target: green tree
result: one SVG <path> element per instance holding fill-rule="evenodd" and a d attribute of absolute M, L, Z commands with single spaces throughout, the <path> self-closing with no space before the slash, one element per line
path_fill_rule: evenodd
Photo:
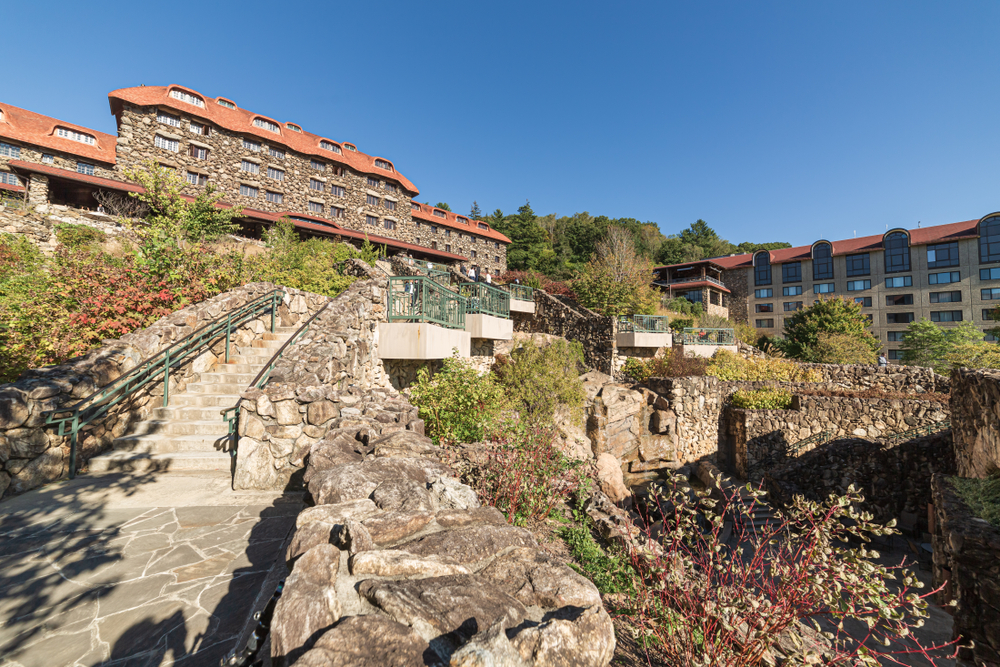
<path fill-rule="evenodd" d="M 928 320 L 924 319 L 910 324 L 905 332 L 902 345 L 903 355 L 902 362 L 907 365 L 930 367 L 940 374 L 948 374 L 954 365 L 973 368 L 994 367 L 997 348 L 995 344 L 985 342 L 983 334 L 973 322 L 963 322 L 954 327 L 946 329 Z"/>
<path fill-rule="evenodd" d="M 788 355 L 802 361 L 813 362 L 821 362 L 820 354 L 825 348 L 817 348 L 820 333 L 841 334 L 856 340 L 858 346 L 868 347 L 873 356 L 881 347 L 879 340 L 872 335 L 868 329 L 869 323 L 861 311 L 862 305 L 843 297 L 824 298 L 812 306 L 796 312 L 792 317 L 787 319 L 784 326 L 785 348 Z"/>
<path fill-rule="evenodd" d="M 469 217 L 474 220 L 482 220 L 484 215 L 477 202 L 478 201 L 474 201 L 470 210 Z"/>
<path fill-rule="evenodd" d="M 517 215 L 505 217 L 501 224 L 493 223 L 496 229 L 510 238 L 511 242 L 507 252 L 507 260 L 508 270 L 538 270 L 540 264 L 549 266 L 555 258 L 548 234 L 538 223 L 537 217 L 527 201 L 518 211 Z"/>
<path fill-rule="evenodd" d="M 754 243 L 749 242 L 742 242 L 736 246 L 735 252 L 739 254 L 750 254 L 755 253 L 761 250 L 773 250 L 792 247 L 790 243 L 782 242 Z"/>
<path fill-rule="evenodd" d="M 451 210 L 450 206 L 446 203 L 442 202 L 438 202 L 435 206 L 436 208 L 447 211 L 451 211 Z"/>
<path fill-rule="evenodd" d="M 649 260 L 638 255 L 631 235 L 625 229 L 613 227 L 598 245 L 596 254 L 572 285 L 582 304 L 604 315 L 611 316 L 639 314 L 654 314 L 658 303 L 657 295 L 651 286 L 652 265 Z"/>

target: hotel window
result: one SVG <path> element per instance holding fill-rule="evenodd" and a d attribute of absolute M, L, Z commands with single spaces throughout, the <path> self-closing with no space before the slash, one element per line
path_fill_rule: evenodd
<path fill-rule="evenodd" d="M 320 148 L 339 154 L 343 154 L 341 148 L 337 145 L 331 142 L 327 141 L 320 141 Z"/>
<path fill-rule="evenodd" d="M 928 268 L 943 268 L 959 265 L 959 251 L 957 242 L 950 243 L 931 245 L 927 247 L 927 256 Z"/>
<path fill-rule="evenodd" d="M 384 200 L 384 206 L 389 210 L 396 210 L 396 202 L 391 200 Z"/>
<path fill-rule="evenodd" d="M 357 151 L 356 147 L 352 144 L 348 143 L 345 143 L 344 146 L 345 147 L 349 150 L 353 152 Z"/>
<path fill-rule="evenodd" d="M 260 152 L 261 148 L 260 142 L 249 140 L 245 138 L 242 140 L 243 148 L 249 150 L 256 152 Z"/>
<path fill-rule="evenodd" d="M 989 342 L 996 342 L 1000 341 L 995 335 L 988 333 L 984 332 L 984 341 Z"/>
<path fill-rule="evenodd" d="M 783 307 L 784 311 L 795 311 L 803 309 L 803 302 L 799 301 L 793 302 L 784 302 Z"/>
<path fill-rule="evenodd" d="M 929 284 L 933 285 L 960 282 L 960 272 L 956 271 L 954 272 L 946 272 L 929 274 Z"/>
<path fill-rule="evenodd" d="M 902 331 L 893 331 L 891 332 L 887 332 L 887 341 L 892 342 L 903 342 L 906 332 Z"/>
<path fill-rule="evenodd" d="M 390 230 L 395 230 L 396 228 L 396 222 L 392 220 L 386 219 L 384 222 L 385 229 Z"/>
<path fill-rule="evenodd" d="M 765 289 L 759 289 L 755 290 L 755 298 L 761 299 L 762 298 L 773 298 L 773 289 L 767 288 Z"/>
<path fill-rule="evenodd" d="M 495 256 L 495 262 L 499 262 L 500 260 L 499 255 Z M 714 292 L 713 293 L 714 295 Z"/>
<path fill-rule="evenodd" d="M 375 216 L 370 215 L 366 215 L 366 223 L 370 225 L 377 225 L 378 223 L 378 218 Z"/>
<path fill-rule="evenodd" d="M 316 179 L 310 179 L 309 184 L 309 189 L 319 191 L 321 192 L 325 190 L 325 183 Z"/>
<path fill-rule="evenodd" d="M 266 191 L 266 199 L 268 202 L 280 204 L 283 203 L 283 194 L 281 193 L 270 191 Z"/>
<path fill-rule="evenodd" d="M 763 304 L 755 304 L 755 312 L 760 313 L 770 313 L 774 311 L 773 304 L 769 303 Z"/>
<path fill-rule="evenodd" d="M 445 251 L 450 253 L 451 251 L 451 246 L 450 244 L 446 244 L 445 247 Z"/>
<path fill-rule="evenodd" d="M 199 107 L 204 107 L 204 102 L 201 98 L 181 90 L 175 89 L 171 91 L 171 96 L 174 98 Z"/>
<path fill-rule="evenodd" d="M 254 126 L 258 127 L 277 133 L 279 132 L 279 127 L 276 123 L 260 118 L 255 118 L 253 122 Z"/>
<path fill-rule="evenodd" d="M 477 251 L 473 250 L 472 252 L 471 250 L 471 257 L 472 259 L 476 259 L 477 257 Z"/>
<path fill-rule="evenodd" d="M 431 231 L 436 234 L 438 233 L 438 229 L 437 225 L 431 225 Z"/>
<path fill-rule="evenodd" d="M 988 269 L 980 269 L 980 280 L 1000 280 L 1000 268 L 990 268 Z"/>
<path fill-rule="evenodd" d="M 888 359 L 890 360 L 899 361 L 903 360 L 904 352 L 903 350 L 888 350 Z"/>
<path fill-rule="evenodd" d="M 181 122 L 180 118 L 162 111 L 157 111 L 157 121 L 160 123 L 179 128 L 181 127 Z"/>
<path fill-rule="evenodd" d="M 886 296 L 886 306 L 890 306 L 913 305 L 913 294 L 907 294 L 905 295 L 896 295 Z"/>
<path fill-rule="evenodd" d="M 801 275 L 801 262 L 792 262 L 788 263 L 782 264 L 782 283 L 800 282 L 802 278 Z"/>
<path fill-rule="evenodd" d="M 344 209 L 339 207 L 331 206 L 330 211 L 330 218 L 343 218 L 345 215 Z"/>
<path fill-rule="evenodd" d="M 450 229 L 446 229 L 444 230 L 445 236 L 449 236 L 451 235 L 451 231 Z"/>
<path fill-rule="evenodd" d="M 367 183 L 369 187 L 379 188 L 380 184 L 379 179 L 368 176 L 367 179 Z"/>
<path fill-rule="evenodd" d="M 797 286 L 784 287 L 782 291 L 783 296 L 797 296 L 803 294 L 803 289 L 801 285 Z"/>
<path fill-rule="evenodd" d="M 308 201 L 308 210 L 313 213 L 317 213 L 322 215 L 324 211 L 324 204 L 318 202 L 312 201 Z"/>
<path fill-rule="evenodd" d="M 0 142 L 0 156 L 16 158 L 20 158 L 20 147 L 11 145 L 6 143 Z"/>
<path fill-rule="evenodd" d="M 285 151 L 274 147 L 269 147 L 269 155 L 276 158 L 281 159 L 285 159 Z"/>
<path fill-rule="evenodd" d="M 979 241 L 980 263 L 988 263 L 1000 261 L 1000 216 L 993 216 L 981 222 L 979 230 L 980 237 Z"/>
<path fill-rule="evenodd" d="M 179 141 L 163 137 L 160 135 L 155 135 L 154 142 L 155 147 L 174 152 L 179 152 Z"/>
<path fill-rule="evenodd" d="M 445 212 L 437 209 L 434 209 L 432 212 L 433 215 L 437 217 L 445 218 L 446 216 Z"/>
<path fill-rule="evenodd" d="M 97 142 L 93 136 L 64 128 L 57 128 L 56 133 L 58 137 L 64 138 L 90 145 L 93 145 Z"/>
<path fill-rule="evenodd" d="M 439 249 L 438 248 L 438 242 L 436 241 L 432 241 L 431 244 L 431 248 L 435 250 Z"/>
<path fill-rule="evenodd" d="M 871 288 L 871 280 L 858 280 L 854 281 L 847 281 L 847 291 L 860 291 L 867 290 Z"/>
<path fill-rule="evenodd" d="M 887 323 L 892 324 L 907 324 L 914 321 L 914 315 L 911 311 L 910 313 L 887 313 Z"/>
<path fill-rule="evenodd" d="M 874 318 L 873 314 L 864 314 L 863 316 L 869 325 L 873 324 Z"/>
<path fill-rule="evenodd" d="M 910 271 L 910 259 L 909 238 L 904 232 L 894 232 L 887 235 L 883 243 L 884 249 L 885 273 L 892 273 Z"/>
<path fill-rule="evenodd" d="M 813 290 L 814 294 L 820 294 L 835 293 L 835 283 L 821 283 L 819 284 L 813 284 Z"/>
<path fill-rule="evenodd" d="M 188 171 L 186 174 L 186 178 L 187 182 L 193 185 L 199 186 L 203 186 L 207 184 L 208 180 L 208 176 L 206 175 Z"/>
<path fill-rule="evenodd" d="M 43 154 L 42 157 L 42 162 L 46 164 L 54 164 L 54 156 L 50 154 Z"/>
<path fill-rule="evenodd" d="M 243 196 L 257 198 L 259 193 L 258 188 L 250 185 L 240 184 L 240 194 Z"/>
<path fill-rule="evenodd" d="M 754 256 L 754 267 L 755 285 L 770 285 L 772 282 L 771 271 L 771 267 L 768 253 L 762 252 Z"/>
<path fill-rule="evenodd" d="M 392 171 L 392 165 L 387 161 L 379 159 L 375 159 L 374 163 L 376 167 L 387 170 Z"/>
<path fill-rule="evenodd" d="M 286 127 L 293 131 L 301 133 L 302 131 L 300 127 L 294 124 L 290 123 L 286 123 Z"/>
<path fill-rule="evenodd" d="M 189 126 L 191 132 L 198 135 L 205 136 L 209 135 L 209 127 L 200 123 L 191 122 Z"/>
<path fill-rule="evenodd" d="M 77 162 L 77 172 L 85 175 L 89 175 L 93 176 L 95 173 L 95 165 L 83 162 Z"/>
<path fill-rule="evenodd" d="M 963 321 L 963 311 L 959 310 L 954 311 L 932 311 L 930 314 L 930 318 L 932 322 L 958 322 Z"/>
<path fill-rule="evenodd" d="M 398 188 L 396 184 L 386 182 L 384 185 L 385 189 L 389 192 L 393 193 L 397 193 L 398 192 Z"/>
<path fill-rule="evenodd" d="M 319 171 L 325 171 L 326 164 L 320 161 L 316 160 L 310 160 L 310 165 L 312 169 Z"/>
<path fill-rule="evenodd" d="M 1000 288 L 987 288 L 981 290 L 981 300 L 1000 300 Z"/>
<path fill-rule="evenodd" d="M 0 183 L 16 186 L 20 186 L 20 181 L 18 177 L 12 173 L 6 172 L 0 172 Z"/>
<path fill-rule="evenodd" d="M 764 328 L 766 329 L 773 328 L 774 324 L 774 319 L 755 319 L 755 328 Z"/>
<path fill-rule="evenodd" d="M 870 261 L 868 252 L 861 254 L 847 255 L 846 260 L 847 276 L 849 277 L 870 275 Z"/>
<path fill-rule="evenodd" d="M 259 164 L 248 160 L 241 160 L 241 170 L 253 174 L 259 174 L 260 168 Z"/>
<path fill-rule="evenodd" d="M 480 222 L 478 224 L 478 228 L 483 229 L 489 229 L 489 227 L 487 224 Z M 444 215 L 442 212 L 442 216 Z"/>
<path fill-rule="evenodd" d="M 813 279 L 816 280 L 834 278 L 834 273 L 832 255 L 832 249 L 829 243 L 820 243 L 813 248 L 812 256 L 813 260 Z"/>
<path fill-rule="evenodd" d="M 267 177 L 280 181 L 284 180 L 285 173 L 283 170 L 271 167 L 267 167 Z"/>
<path fill-rule="evenodd" d="M 224 99 L 220 98 L 216 100 L 218 104 L 225 107 L 231 109 L 236 109 L 236 104 Z"/>
<path fill-rule="evenodd" d="M 373 195 L 367 193 L 366 198 L 366 204 L 373 206 L 379 206 L 379 198 Z"/>
<path fill-rule="evenodd" d="M 420 204 L 415 202 L 411 202 L 411 211 L 420 211 L 421 209 Z"/>
<path fill-rule="evenodd" d="M 949 291 L 947 292 L 934 292 L 930 293 L 930 303 L 958 303 L 962 302 L 962 291 Z"/>
<path fill-rule="evenodd" d="M 909 287 L 912 286 L 912 276 L 903 276 L 901 277 L 887 278 L 885 287 L 890 289 L 895 288 Z"/>
<path fill-rule="evenodd" d="M 872 297 L 855 297 L 854 302 L 863 306 L 861 307 L 872 307 Z"/>
<path fill-rule="evenodd" d="M 345 188 L 341 186 L 335 185 L 331 185 L 331 192 L 334 196 L 343 197 L 345 196 Z"/>
<path fill-rule="evenodd" d="M 985 321 L 995 321 L 996 309 L 982 309 L 982 319 Z"/>
<path fill-rule="evenodd" d="M 343 169 L 341 166 L 335 165 L 331 165 L 331 173 L 336 176 L 342 176 L 343 174 Z"/>
<path fill-rule="evenodd" d="M 193 145 L 191 145 L 189 149 L 189 153 L 191 157 L 198 159 L 203 160 L 207 159 L 209 153 L 208 149 Z"/>

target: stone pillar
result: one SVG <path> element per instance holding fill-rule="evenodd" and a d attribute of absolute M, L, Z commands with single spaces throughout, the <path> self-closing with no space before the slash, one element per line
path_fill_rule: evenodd
<path fill-rule="evenodd" d="M 40 174 L 31 174 L 28 186 L 28 202 L 30 209 L 40 205 L 49 203 L 49 180 L 47 176 Z"/>

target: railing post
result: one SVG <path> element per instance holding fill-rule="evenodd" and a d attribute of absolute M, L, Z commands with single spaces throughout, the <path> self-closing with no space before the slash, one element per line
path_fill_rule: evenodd
<path fill-rule="evenodd" d="M 69 479 L 75 479 L 76 468 L 79 416 L 75 411 L 74 415 L 71 436 L 71 442 L 69 466 Z"/>
<path fill-rule="evenodd" d="M 165 353 L 164 382 L 164 392 L 163 407 L 167 407 L 169 395 L 169 381 L 170 359 L 169 347 Z"/>
<path fill-rule="evenodd" d="M 229 356 L 230 343 L 231 321 L 231 314 L 227 316 L 226 334 L 225 353 L 225 363 L 228 364 L 230 355 Z"/>
<path fill-rule="evenodd" d="M 276 289 L 272 294 L 271 319 L 271 333 L 274 333 L 275 329 L 276 311 L 277 293 L 278 293 Z"/>

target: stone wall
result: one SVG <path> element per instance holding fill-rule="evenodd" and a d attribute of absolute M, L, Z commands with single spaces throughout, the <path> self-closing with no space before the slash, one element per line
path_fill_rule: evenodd
<path fill-rule="evenodd" d="M 80 224 L 92 227 L 111 235 L 127 234 L 127 230 L 119 224 L 114 216 L 62 205 L 42 204 L 29 208 L 17 208 L 0 204 L 0 233 L 16 234 L 25 236 L 44 251 L 53 251 L 56 245 L 56 226 L 60 224 Z"/>
<path fill-rule="evenodd" d="M 821 381 L 844 388 L 856 390 L 873 389 L 883 391 L 913 393 L 936 392 L 947 393 L 950 389 L 950 378 L 938 375 L 931 368 L 912 366 L 893 365 L 885 367 L 873 365 L 800 364 L 803 369 L 811 369 L 820 373 Z"/>
<path fill-rule="evenodd" d="M 387 279 L 373 268 L 368 279 L 357 282 L 333 300 L 311 324 L 308 333 L 287 349 L 272 371 L 268 381 L 261 389 L 253 388 L 242 394 L 238 427 L 238 444 L 234 488 L 241 489 L 285 488 L 302 468 L 310 447 L 322 438 L 333 425 L 362 416 L 354 396 L 356 392 L 389 385 L 389 379 L 378 357 L 378 323 L 386 320 Z"/>
<path fill-rule="evenodd" d="M 729 318 L 735 322 L 749 322 L 748 294 L 748 279 L 752 273 L 744 268 L 732 270 L 724 271 L 722 280 L 730 292 L 727 299 Z"/>
<path fill-rule="evenodd" d="M 192 332 L 229 311 L 271 291 L 275 286 L 269 283 L 254 283 L 229 291 L 166 316 L 148 328 L 128 334 L 86 354 L 58 365 L 26 371 L 17 382 L 0 386 L 0 493 L 17 494 L 68 475 L 70 437 L 60 437 L 44 425 L 44 411 L 70 406 L 134 368 L 139 362 L 160 352 Z M 152 382 L 81 431 L 78 440 L 78 467 L 84 466 L 88 459 L 108 449 L 113 439 L 126 433 L 162 401 L 163 382 Z M 197 381 L 199 373 L 208 371 L 224 352 L 224 335 L 198 355 L 193 355 L 171 373 L 168 388 L 170 392 L 183 391 L 189 382 Z M 300 323 L 329 298 L 285 288 L 284 300 L 279 310 L 280 325 L 289 327 Z M 232 337 L 231 345 L 246 345 L 269 329 L 270 319 L 269 315 L 247 322 Z"/>
<path fill-rule="evenodd" d="M 374 390 L 353 395 L 356 415 L 339 417 L 324 437 L 310 447 L 304 478 L 315 505 L 300 513 L 286 556 L 292 570 L 275 610 L 271 630 L 271 656 L 275 666 L 336 664 L 417 665 L 421 664 L 603 667 L 611 661 L 615 646 L 614 629 L 595 585 L 546 554 L 529 531 L 508 525 L 502 514 L 493 507 L 481 507 L 474 491 L 459 482 L 444 461 L 446 454 L 422 434 L 422 421 L 408 421 L 417 410 L 397 394 Z"/>
<path fill-rule="evenodd" d="M 960 639 L 956 667 L 975 667 L 1000 664 L 1000 530 L 974 515 L 965 503 L 959 498 L 945 475 L 935 475 L 932 482 L 932 498 L 935 514 L 933 537 L 935 586 L 946 585 L 937 602 L 944 604 L 953 599 L 956 603 L 953 618 L 954 637 Z"/>
<path fill-rule="evenodd" d="M 570 299 L 550 295 L 541 290 L 534 290 L 535 313 L 511 313 L 515 332 L 540 333 L 564 337 L 568 340 L 581 342 L 584 350 L 585 362 L 594 369 L 607 374 L 613 374 L 614 370 L 616 349 L 616 323 L 614 318 L 602 316 L 582 306 Z"/>
<path fill-rule="evenodd" d="M 984 370 L 956 369 L 952 374 L 951 412 L 958 471 L 959 476 L 966 477 L 983 478 L 995 469 L 1000 468 L 1000 371 Z"/>
<path fill-rule="evenodd" d="M 931 496 L 931 477 L 936 474 L 953 474 L 955 465 L 950 431 L 944 431 L 906 441 L 847 438 L 825 444 L 769 471 L 763 480 L 773 500 L 787 504 L 797 494 L 815 501 L 823 501 L 832 494 L 843 495 L 851 484 L 866 498 L 863 509 L 871 513 L 882 524 L 896 518 L 901 528 L 920 534 L 928 529 L 927 506 Z"/>
<path fill-rule="evenodd" d="M 664 399 L 664 407 L 676 415 L 677 459 L 683 462 L 690 462 L 705 457 L 714 457 L 718 448 L 722 429 L 722 414 L 726 399 L 731 392 L 730 385 L 710 376 L 692 376 L 677 378 L 650 378 L 645 385 Z"/>

